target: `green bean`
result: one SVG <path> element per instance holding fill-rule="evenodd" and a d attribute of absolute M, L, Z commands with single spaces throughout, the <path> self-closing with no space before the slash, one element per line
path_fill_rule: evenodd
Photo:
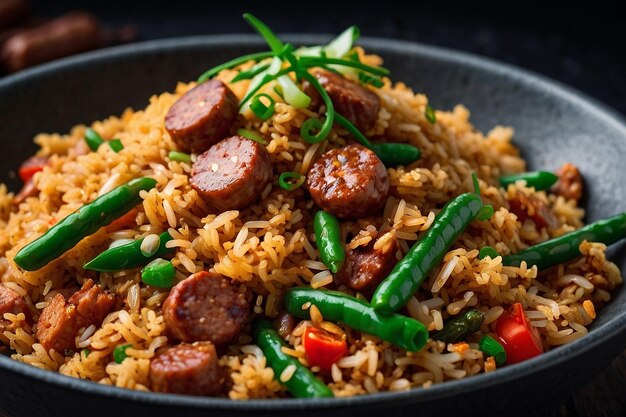
<path fill-rule="evenodd" d="M 528 172 L 500 177 L 499 181 L 502 187 L 507 188 L 509 184 L 513 184 L 517 181 L 522 180 L 526 182 L 526 186 L 535 188 L 535 190 L 544 190 L 548 189 L 557 182 L 559 177 L 551 172 L 543 171 L 535 171 L 531 172 Z"/>
<path fill-rule="evenodd" d="M 517 253 L 504 256 L 502 263 L 507 266 L 519 266 L 522 262 L 526 262 L 528 266 L 536 265 L 539 270 L 543 270 L 552 266 L 566 262 L 581 256 L 579 248 L 580 244 L 584 241 L 595 242 L 600 242 L 609 245 L 626 238 L 626 212 L 595 222 L 576 230 L 527 248 Z"/>
<path fill-rule="evenodd" d="M 141 272 L 141 278 L 143 283 L 160 288 L 172 288 L 176 273 L 176 271 L 172 263 L 161 258 L 157 258 L 150 262 Z"/>
<path fill-rule="evenodd" d="M 151 254 L 144 254 L 141 249 L 141 245 L 145 238 L 139 239 L 127 244 L 113 247 L 106 250 L 84 265 L 83 268 L 89 270 L 94 270 L 102 272 L 113 272 L 145 265 L 155 259 L 163 256 L 172 250 L 166 247 L 166 243 L 173 239 L 167 231 L 159 235 L 159 247 Z"/>
<path fill-rule="evenodd" d="M 189 164 L 191 163 L 191 157 L 189 154 L 181 152 L 176 151 L 172 151 L 168 153 L 168 158 L 173 161 L 181 162 Z"/>
<path fill-rule="evenodd" d="M 420 150 L 412 145 L 395 143 L 386 143 L 372 144 L 348 119 L 335 112 L 335 122 L 348 131 L 362 145 L 374 151 L 384 164 L 388 166 L 407 165 L 415 161 L 420 158 L 421 154 Z"/>
<path fill-rule="evenodd" d="M 300 318 L 309 318 L 310 309 L 305 306 L 316 305 L 324 319 L 343 323 L 347 326 L 361 332 L 376 336 L 407 351 L 418 351 L 426 344 L 428 337 L 428 332 L 424 325 L 412 318 L 397 314 L 381 314 L 374 310 L 371 306 L 364 302 L 341 292 L 316 290 L 306 287 L 288 289 L 283 299 L 285 308 L 290 314 Z"/>
<path fill-rule="evenodd" d="M 320 257 L 323 263 L 329 268 L 331 272 L 336 273 L 340 270 L 345 260 L 345 253 L 344 244 L 341 238 L 341 233 L 339 221 L 335 216 L 321 209 L 315 214 L 313 222 L 314 231 L 318 248 L 320 252 Z"/>
<path fill-rule="evenodd" d="M 88 128 L 85 133 L 84 139 L 89 147 L 93 152 L 97 151 L 100 145 L 104 143 L 104 141 L 100 135 L 94 130 L 90 128 Z"/>
<path fill-rule="evenodd" d="M 269 366 L 273 369 L 275 379 L 279 380 L 295 397 L 304 398 L 334 397 L 332 390 L 315 376 L 310 370 L 305 367 L 295 358 L 284 353 L 282 349 L 285 345 L 283 341 L 269 321 L 265 319 L 257 318 L 252 322 L 253 337 L 259 347 L 263 352 Z M 295 369 L 290 378 L 285 381 L 280 380 L 280 377 L 288 366 L 294 367 Z"/>
<path fill-rule="evenodd" d="M 432 269 L 440 264 L 446 252 L 458 237 L 478 214 L 482 207 L 481 197 L 474 193 L 466 193 L 458 196 L 446 204 L 424 236 L 416 242 L 405 256 L 394 268 L 387 278 L 380 283 L 371 300 L 371 304 L 379 313 L 390 313 L 395 312 L 402 308 L 419 288 Z"/>
<path fill-rule="evenodd" d="M 488 335 L 484 335 L 479 342 L 479 349 L 483 352 L 488 356 L 492 356 L 495 360 L 498 365 L 505 363 L 506 359 L 506 352 L 502 344 L 492 337 Z"/>
<path fill-rule="evenodd" d="M 92 202 L 80 208 L 57 223 L 39 238 L 22 248 L 15 257 L 14 261 L 25 270 L 32 271 L 39 269 L 60 256 L 73 247 L 82 239 L 94 233 L 100 228 L 107 225 L 125 214 L 141 202 L 140 191 L 153 189 L 157 183 L 154 179 L 146 177 L 132 180 L 99 197 Z"/>
<path fill-rule="evenodd" d="M 120 139 L 113 139 L 109 141 L 108 142 L 108 143 L 110 147 L 115 153 L 119 153 L 120 151 L 124 149 L 124 147 Z"/>
<path fill-rule="evenodd" d="M 462 314 L 447 321 L 444 326 L 443 329 L 433 335 L 431 339 L 442 341 L 446 343 L 454 343 L 465 339 L 470 335 L 479 330 L 481 325 L 484 320 L 484 315 L 479 310 L 471 309 Z"/>

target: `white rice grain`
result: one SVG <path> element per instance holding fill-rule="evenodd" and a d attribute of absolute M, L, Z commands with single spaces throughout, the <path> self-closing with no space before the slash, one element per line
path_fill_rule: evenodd
<path fill-rule="evenodd" d="M 594 285 L 588 280 L 581 275 L 573 274 L 567 274 L 558 278 L 557 283 L 559 285 L 565 286 L 571 283 L 574 283 L 580 287 L 586 290 L 594 290 Z"/>
<path fill-rule="evenodd" d="M 459 256 L 455 256 L 448 261 L 440 271 L 431 289 L 431 293 L 438 293 L 443 287 L 451 275 L 454 269 L 459 261 Z"/>
<path fill-rule="evenodd" d="M 120 176 L 118 173 L 115 173 L 109 177 L 104 183 L 100 189 L 98 193 L 99 197 L 109 192 L 115 188 L 118 183 Z"/>
<path fill-rule="evenodd" d="M 140 248 L 141 251 L 144 256 L 149 257 L 153 256 L 158 250 L 160 244 L 160 240 L 159 235 L 155 234 L 150 234 L 145 237 L 141 243 Z"/>
<path fill-rule="evenodd" d="M 168 223 L 168 224 L 171 228 L 175 228 L 177 226 L 177 222 L 176 215 L 172 207 L 171 203 L 167 200 L 163 200 L 163 208 L 165 212 Z"/>
<path fill-rule="evenodd" d="M 296 370 L 296 365 L 292 364 L 289 364 L 283 371 L 280 375 L 279 380 L 284 383 L 289 381 L 292 377 L 294 374 Z"/>
<path fill-rule="evenodd" d="M 501 306 L 496 306 L 491 308 L 484 313 L 484 324 L 489 324 L 493 322 L 499 318 L 504 311 L 504 308 Z"/>
<path fill-rule="evenodd" d="M 316 274 L 312 277 L 310 282 L 310 286 L 315 289 L 325 286 L 333 282 L 333 277 L 329 270 L 325 270 Z"/>

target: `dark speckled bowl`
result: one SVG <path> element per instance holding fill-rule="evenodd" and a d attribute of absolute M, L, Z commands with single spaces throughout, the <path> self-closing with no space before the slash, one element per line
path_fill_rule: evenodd
<path fill-rule="evenodd" d="M 293 399 L 238 402 L 222 399 L 146 393 L 108 387 L 39 370 L 0 355 L 0 412 L 12 417 L 64 416 L 209 416 L 256 415 L 341 416 L 351 412 L 366 415 L 445 415 L 528 414 L 530 408 L 561 400 L 585 384 L 626 347 L 626 290 L 620 287 L 611 303 L 603 309 L 586 337 L 523 363 L 503 368 L 491 373 L 403 393 L 388 393 L 349 398 L 316 400 Z M 520 146 L 531 168 L 553 169 L 568 161 L 580 166 L 586 182 L 588 222 L 626 210 L 624 159 L 626 155 L 626 126 L 623 119 L 611 110 L 573 90 L 524 71 L 470 55 L 399 41 L 366 39 L 361 42 L 370 51 L 382 55 L 395 80 L 403 80 L 417 91 L 427 93 L 436 108 L 449 108 L 461 102 L 470 108 L 475 125 L 485 131 L 499 123 L 516 128 L 516 144 Z M 14 173 L 20 162 L 36 150 L 30 139 L 38 132 L 66 132 L 73 124 L 89 122 L 122 112 L 126 107 L 143 108 L 152 94 L 173 89 L 178 80 L 193 80 L 206 68 L 242 54 L 260 50 L 262 45 L 256 36 L 213 36 L 150 42 L 95 52 L 49 64 L 0 81 L 0 128 L 2 179 L 15 189 L 18 185 Z M 328 40 L 325 36 L 291 37 L 296 44 L 315 44 Z M 623 270 L 626 266 L 622 246 L 612 248 L 613 258 Z"/>

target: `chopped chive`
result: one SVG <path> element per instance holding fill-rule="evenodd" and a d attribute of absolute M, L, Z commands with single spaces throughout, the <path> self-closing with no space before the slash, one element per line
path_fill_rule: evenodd
<path fill-rule="evenodd" d="M 141 279 L 143 283 L 160 288 L 172 288 L 176 273 L 176 271 L 172 263 L 161 258 L 157 258 L 148 264 L 141 272 Z"/>
<path fill-rule="evenodd" d="M 475 194 L 480 196 L 480 191 L 479 180 L 477 174 L 474 172 L 473 171 L 471 175 Z"/>
<path fill-rule="evenodd" d="M 250 61 L 257 61 L 268 58 L 273 57 L 274 53 L 270 51 L 255 53 L 242 56 L 212 68 L 203 73 L 197 80 L 198 83 L 202 83 L 212 78 L 220 72 L 225 69 L 232 68 Z"/>
<path fill-rule="evenodd" d="M 267 94 L 262 93 L 253 97 L 250 103 L 250 108 L 257 117 L 262 120 L 266 120 L 270 118 L 274 114 L 275 108 L 275 102 L 273 98 Z M 269 104 L 267 105 L 261 101 L 262 97 L 268 100 Z"/>
<path fill-rule="evenodd" d="M 114 152 L 119 153 L 122 149 L 123 151 L 124 147 L 120 139 L 113 139 L 108 142 L 108 143 L 110 147 Z"/>
<path fill-rule="evenodd" d="M 375 67 L 364 64 L 358 61 L 336 58 L 312 57 L 302 57 L 298 60 L 303 68 L 309 68 L 324 65 L 335 65 L 355 68 L 368 73 L 381 76 L 389 75 L 390 71 L 383 67 Z"/>
<path fill-rule="evenodd" d="M 479 251 L 479 253 L 478 258 L 482 260 L 486 257 L 491 257 L 489 258 L 494 259 L 499 256 L 500 256 L 498 252 L 493 247 L 487 246 L 483 246 Z"/>
<path fill-rule="evenodd" d="M 425 116 L 428 122 L 432 123 L 430 124 L 435 124 L 437 120 L 436 117 L 435 111 L 430 105 L 426 105 L 425 114 Z"/>
<path fill-rule="evenodd" d="M 300 173 L 294 172 L 282 172 L 279 177 L 279 186 L 284 189 L 288 191 L 292 191 L 302 186 L 305 180 L 305 176 L 301 175 Z"/>
<path fill-rule="evenodd" d="M 121 364 L 127 357 L 127 355 L 126 350 L 132 346 L 131 344 L 127 344 L 125 345 L 121 345 L 116 347 L 113 351 L 113 357 L 114 361 L 118 364 Z"/>
<path fill-rule="evenodd" d="M 231 84 L 242 80 L 250 79 L 269 68 L 270 64 L 264 64 L 262 65 L 256 65 L 249 70 L 238 72 L 240 73 L 231 80 Z"/>
<path fill-rule="evenodd" d="M 494 210 L 493 206 L 489 205 L 484 205 L 479 212 L 478 216 L 477 214 L 477 219 L 481 221 L 484 221 L 489 219 L 493 216 L 494 212 Z"/>
<path fill-rule="evenodd" d="M 177 151 L 173 151 L 169 152 L 168 157 L 170 160 L 189 164 L 190 162 L 191 164 L 191 157 L 189 154 Z"/>
<path fill-rule="evenodd" d="M 83 349 L 82 353 L 84 354 L 85 358 L 87 358 L 91 352 L 89 349 Z"/>
<path fill-rule="evenodd" d="M 320 84 L 316 77 L 305 70 L 302 74 L 305 79 L 315 88 L 320 95 L 326 107 L 326 111 L 325 112 L 326 118 L 322 124 L 318 119 L 309 119 L 312 120 L 318 120 L 317 122 L 303 123 L 301 130 L 301 135 L 306 142 L 311 143 L 317 143 L 326 139 L 332 129 L 335 119 L 335 112 L 333 103 L 325 89 Z M 317 134 L 312 134 L 312 130 L 317 130 Z"/>
<path fill-rule="evenodd" d="M 335 113 L 335 118 L 337 123 L 345 129 L 362 145 L 372 150 L 373 146 L 369 141 L 350 121 L 338 113 Z"/>
<path fill-rule="evenodd" d="M 506 360 L 506 352 L 502 344 L 492 337 L 488 335 L 484 335 L 479 342 L 479 349 L 483 352 L 488 356 L 492 356 L 495 360 L 498 365 L 503 364 Z"/>
<path fill-rule="evenodd" d="M 85 134 L 84 138 L 90 149 L 95 152 L 97 151 L 100 145 L 104 143 L 104 141 L 100 135 L 94 130 L 90 128 L 88 128 L 85 133 Z"/>
<path fill-rule="evenodd" d="M 277 84 L 278 85 L 275 85 L 273 89 L 276 94 L 282 99 L 284 100 L 284 95 L 281 86 Z"/>
<path fill-rule="evenodd" d="M 265 145 L 267 145 L 268 142 L 261 136 L 257 133 L 253 131 L 246 129 L 241 128 L 236 131 L 237 135 L 239 135 L 256 142 Z"/>
<path fill-rule="evenodd" d="M 381 88 L 384 84 L 384 83 L 380 78 L 376 76 L 372 76 L 364 73 L 359 73 L 359 80 L 364 84 L 369 84 L 377 88 Z"/>

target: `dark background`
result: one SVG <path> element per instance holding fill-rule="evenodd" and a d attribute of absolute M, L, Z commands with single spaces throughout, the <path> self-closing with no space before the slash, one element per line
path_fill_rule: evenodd
<path fill-rule="evenodd" d="M 266 1 L 244 2 L 228 1 L 218 2 L 182 0 L 163 2 L 159 1 L 79 0 L 52 1 L 33 0 L 33 14 L 52 17 L 76 8 L 92 11 L 106 26 L 115 27 L 132 23 L 138 31 L 138 40 L 221 33 L 251 33 L 250 29 L 240 17 L 245 10 L 254 13 L 279 33 L 313 32 L 318 33 L 336 33 L 353 24 L 360 26 L 363 36 L 403 39 L 465 51 L 519 66 L 559 81 L 585 93 L 626 115 L 626 33 L 624 15 L 618 2 L 584 2 L 577 6 L 572 2 L 542 4 L 529 2 L 465 2 L 461 4 L 425 1 L 404 4 L 390 1 L 349 2 L 335 1 L 282 2 Z M 626 351 L 611 367 L 565 403 L 532 413 L 537 416 L 626 416 Z"/>

